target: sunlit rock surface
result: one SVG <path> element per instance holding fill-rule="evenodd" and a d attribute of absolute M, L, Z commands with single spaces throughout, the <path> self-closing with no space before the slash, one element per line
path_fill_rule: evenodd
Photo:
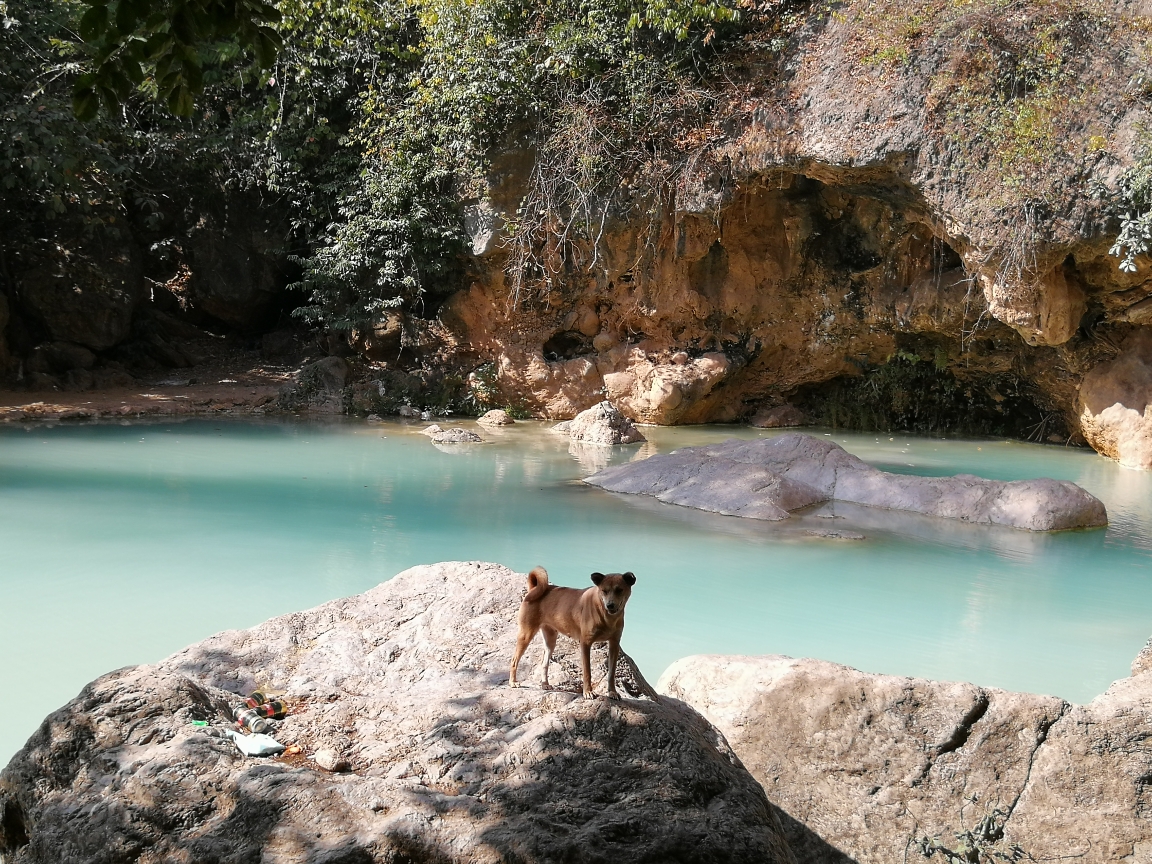
<path fill-rule="evenodd" d="M 824 501 L 833 500 L 973 522 L 1040 531 L 1106 526 L 1108 518 L 1103 503 L 1073 483 L 1048 479 L 1004 482 L 963 475 L 942 478 L 899 475 L 873 468 L 831 441 L 795 433 L 751 441 L 732 439 L 721 444 L 687 448 L 599 471 L 584 481 L 611 491 L 650 495 L 662 501 L 728 515 L 771 520 L 787 519 L 790 512 Z"/>
<path fill-rule="evenodd" d="M 559 640 L 560 689 L 542 692 L 529 665 L 522 689 L 506 687 L 518 607 L 527 577 L 495 564 L 448 563 L 414 568 L 365 593 L 271 620 L 249 630 L 225 632 L 153 665 L 122 669 L 96 680 L 46 721 L 0 775 L 0 854 L 7 864 L 72 861 L 99 862 L 487 862 L 791 862 L 774 808 L 716 731 L 691 710 L 673 701 L 580 699 L 571 642 Z M 273 734 L 302 753 L 263 759 L 244 758 L 232 744 L 190 724 L 196 718 L 226 726 L 223 714 L 244 694 L 257 688 L 283 691 L 293 710 Z M 640 692 L 624 675 L 625 692 Z"/>
<path fill-rule="evenodd" d="M 555 431 L 568 434 L 572 441 L 592 445 L 612 445 L 642 442 L 646 439 L 630 420 L 609 401 L 603 401 L 580 413 L 574 418 L 554 427 Z"/>
<path fill-rule="evenodd" d="M 1142 329 L 1134 332 L 1125 342 L 1122 350 L 1116 358 L 1095 368 L 1085 376 L 1080 392 L 1081 426 L 1088 441 L 1097 451 L 1114 459 L 1127 467 L 1152 470 L 1152 330 Z"/>
<path fill-rule="evenodd" d="M 716 725 L 774 802 L 788 814 L 789 843 L 800 864 L 879 864 L 924 860 L 916 849 L 919 840 L 936 838 L 954 850 L 961 844 L 956 834 L 973 830 L 987 817 L 993 827 L 983 860 L 1074 860 L 1091 864 L 1150 861 L 1152 842 L 1147 816 L 1152 751 L 1148 747 L 1147 719 L 1152 711 L 1152 671 L 1119 681 L 1086 706 L 1074 706 L 1054 697 L 1009 692 L 971 685 L 869 674 L 832 663 L 783 657 L 694 656 L 675 662 L 663 675 L 656 689 L 690 704 Z M 1018 858 L 993 858 L 993 852 L 1011 856 L 1015 845 L 1024 853 Z"/>

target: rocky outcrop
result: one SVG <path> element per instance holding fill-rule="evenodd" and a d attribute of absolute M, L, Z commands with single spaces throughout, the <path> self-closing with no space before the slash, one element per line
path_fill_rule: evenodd
<path fill-rule="evenodd" d="M 279 295 L 286 281 L 280 265 L 282 238 L 268 220 L 277 218 L 279 214 L 247 207 L 240 202 L 233 202 L 223 217 L 205 213 L 189 233 L 187 249 L 190 278 L 188 285 L 189 300 L 199 309 L 228 324 L 243 330 L 252 330 L 271 323 L 270 318 L 280 299 Z"/>
<path fill-rule="evenodd" d="M 1080 389 L 1080 424 L 1086 439 L 1099 452 L 1117 460 L 1127 467 L 1152 470 L 1152 330 L 1142 329 L 1135 332 L 1126 340 L 1120 353 L 1114 360 L 1099 365 L 1086 375 Z"/>
<path fill-rule="evenodd" d="M 469 862 L 643 861 L 791 863 L 775 813 L 763 792 L 712 727 L 680 703 L 635 698 L 583 700 L 578 693 L 575 656 L 561 639 L 566 677 L 554 691 L 506 687 L 517 610 L 526 577 L 492 564 L 454 563 L 414 568 L 364 594 L 274 619 L 250 630 L 223 633 L 154 665 L 119 670 L 96 680 L 46 721 L 0 775 L 0 853 L 8 864 L 63 861 L 190 861 Z M 190 724 L 195 718 L 223 725 L 222 710 L 256 687 L 284 692 L 292 708 L 274 735 L 300 751 L 264 759 L 244 758 L 233 744 Z"/>
<path fill-rule="evenodd" d="M 435 424 L 423 430 L 421 434 L 425 434 L 436 444 L 482 443 L 483 439 L 474 432 L 457 427 L 444 429 Z"/>
<path fill-rule="evenodd" d="M 720 729 L 768 794 L 789 816 L 789 841 L 800 864 L 884 864 L 923 861 L 921 840 L 936 841 L 955 851 L 968 831 L 969 844 L 984 843 L 984 860 L 1074 860 L 1092 864 L 1147 860 L 1152 848 L 1146 813 L 1152 773 L 1152 755 L 1147 746 L 1147 718 L 1152 710 L 1152 672 L 1121 680 L 1087 706 L 1072 706 L 1057 698 L 1014 693 L 962 684 L 869 674 L 827 662 L 776 657 L 698 656 L 678 660 L 662 677 L 657 690 L 691 704 Z"/>
<path fill-rule="evenodd" d="M 331 356 L 304 366 L 294 380 L 284 384 L 278 399 L 279 406 L 287 410 L 299 410 L 304 409 L 320 413 L 340 414 L 344 412 L 346 397 L 345 390 L 350 372 L 349 364 L 343 358 Z"/>
<path fill-rule="evenodd" d="M 555 431 L 569 435 L 572 442 L 595 445 L 609 445 L 628 444 L 646 441 L 645 437 L 633 424 L 630 420 L 608 401 L 604 401 L 580 413 L 572 421 L 566 421 L 553 427 Z"/>
<path fill-rule="evenodd" d="M 1103 503 L 1073 483 L 1047 479 L 1007 482 L 988 480 L 969 475 L 941 478 L 891 474 L 872 467 L 834 443 L 795 432 L 777 437 L 746 441 L 733 438 L 721 444 L 686 448 L 600 471 L 584 481 L 610 491 L 650 495 L 664 502 L 730 515 L 769 520 L 787 519 L 789 512 L 830 500 L 919 513 L 977 523 L 1002 525 L 1036 531 L 1106 526 L 1108 518 Z"/>
<path fill-rule="evenodd" d="M 761 428 L 772 428 L 793 427 L 805 425 L 807 419 L 801 410 L 789 404 L 785 404 L 761 410 L 752 418 L 751 425 Z"/>
<path fill-rule="evenodd" d="M 882 368 L 901 355 L 937 370 L 941 385 L 984 412 L 996 433 L 1081 441 L 1077 385 L 1131 327 L 1152 324 L 1152 262 L 1142 255 L 1136 273 L 1122 273 L 1108 252 L 1116 227 L 1102 201 L 1083 193 L 1093 179 L 1110 186 L 1132 161 L 1149 106 L 1120 96 L 1143 70 L 1130 49 L 1136 13 L 1130 3 L 1097 6 L 1091 22 L 1033 6 L 1019 16 L 997 9 L 917 4 L 911 29 L 889 7 L 852 0 L 831 16 L 812 16 L 772 57 L 754 52 L 735 65 L 755 75 L 715 94 L 699 147 L 681 155 L 684 168 L 667 198 L 643 198 L 632 179 L 612 193 L 610 217 L 593 239 L 566 236 L 546 283 L 522 286 L 499 235 L 533 186 L 533 151 L 526 148 L 493 179 L 493 193 L 470 222 L 480 278 L 448 300 L 440 314 L 463 346 L 494 365 L 504 397 L 549 418 L 567 419 L 607 395 L 628 417 L 651 423 L 733 422 L 785 401 L 835 417 L 833 382 Z M 1001 76 L 1058 55 L 1062 65 L 1055 102 L 1024 88 L 1005 96 Z M 900 390 L 899 400 L 912 406 L 927 397 L 925 388 Z M 1015 118 L 1043 114 L 1042 130 L 1024 131 Z M 959 408 L 939 428 L 956 428 L 971 419 Z"/>
<path fill-rule="evenodd" d="M 493 409 L 488 411 L 477 419 L 477 423 L 487 426 L 496 427 L 512 425 L 516 422 L 507 412 L 502 409 Z"/>

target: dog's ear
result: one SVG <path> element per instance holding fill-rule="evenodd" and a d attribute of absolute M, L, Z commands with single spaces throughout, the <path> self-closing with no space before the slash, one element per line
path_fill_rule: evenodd
<path fill-rule="evenodd" d="M 636 578 L 634 574 L 630 571 L 623 573 L 623 578 L 625 582 L 628 586 L 633 586 L 636 582 Z"/>
<path fill-rule="evenodd" d="M 605 578 L 605 574 L 597 572 L 591 573 L 591 580 L 595 585 L 599 586 Z"/>

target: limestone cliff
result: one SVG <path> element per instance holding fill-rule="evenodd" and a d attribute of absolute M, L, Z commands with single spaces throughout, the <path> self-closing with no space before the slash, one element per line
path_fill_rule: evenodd
<path fill-rule="evenodd" d="M 766 25 L 727 47 L 689 99 L 701 121 L 661 130 L 648 142 L 634 142 L 636 172 L 618 165 L 612 182 L 581 190 L 576 204 L 554 205 L 548 189 L 576 181 L 550 156 L 544 131 L 522 124 L 490 156 L 486 190 L 459 201 L 470 245 L 460 290 L 403 308 L 382 304 L 377 322 L 319 336 L 311 353 L 357 354 L 342 404 L 367 415 L 408 401 L 468 411 L 502 406 L 563 420 L 607 397 L 633 420 L 657 423 L 735 422 L 789 404 L 819 423 L 985 433 L 1088 444 L 1133 466 L 1148 467 L 1150 383 L 1103 380 L 1143 365 L 1140 335 L 1152 325 L 1152 260 L 1139 255 L 1135 272 L 1122 272 L 1108 250 L 1118 231 L 1115 189 L 1123 174 L 1144 156 L 1152 100 L 1146 77 L 1152 28 L 1147 0 L 1069 0 L 1019 3 L 856 0 L 835 4 L 781 0 L 757 6 Z M 9 281 L 16 286 L 0 304 L 0 365 L 27 387 L 86 386 L 109 361 L 187 365 L 168 314 L 257 337 L 300 300 L 288 294 L 282 216 L 251 201 L 202 218 L 190 229 L 177 267 L 147 289 L 135 245 L 105 254 L 78 243 Z"/>
<path fill-rule="evenodd" d="M 1082 440 L 1077 390 L 1087 372 L 1117 355 L 1125 335 L 1152 322 L 1152 272 L 1145 257 L 1134 275 L 1121 272 L 1107 252 L 1115 232 L 1104 203 L 1090 192 L 1130 165 L 1136 132 L 1148 118 L 1148 101 L 1130 88 L 1144 61 L 1126 36 L 1145 10 L 1137 4 L 1098 4 L 1060 19 L 1054 7 L 972 8 L 971 13 L 901 24 L 898 5 L 850 2 L 828 17 L 814 20 L 782 54 L 751 52 L 740 79 L 717 98 L 712 126 L 655 214 L 651 201 L 607 204 L 599 241 L 553 251 L 553 269 L 532 286 L 522 280 L 507 229 L 536 179 L 533 150 L 511 151 L 495 161 L 485 218 L 472 219 L 477 274 L 472 286 L 449 300 L 439 317 L 479 360 L 492 360 L 504 396 L 548 417 L 565 418 L 606 396 L 634 419 L 657 423 L 733 421 L 787 400 L 827 409 L 827 382 L 882 367 L 894 356 L 918 360 L 957 381 L 971 403 L 1016 416 L 1016 434 Z M 995 78 L 986 67 L 994 46 L 1015 63 L 1039 50 L 1064 52 L 1045 92 L 1014 97 L 980 90 Z M 1037 47 L 1042 30 L 1053 43 Z"/>

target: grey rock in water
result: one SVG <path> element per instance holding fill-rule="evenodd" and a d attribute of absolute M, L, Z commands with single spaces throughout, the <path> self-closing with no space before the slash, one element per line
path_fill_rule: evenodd
<path fill-rule="evenodd" d="M 894 510 L 902 510 L 976 523 L 995 524 L 1036 531 L 1096 527 L 1108 524 L 1104 504 L 1076 484 L 1048 479 L 1004 482 L 963 475 L 942 478 L 897 475 L 871 467 L 835 443 L 799 433 L 749 441 L 734 438 L 720 444 L 686 448 L 638 462 L 607 468 L 584 480 L 609 491 L 651 495 L 664 502 L 720 513 L 769 520 L 783 520 L 793 511 L 824 501 L 835 500 Z"/>
<path fill-rule="evenodd" d="M 525 576 L 491 563 L 450 563 L 413 568 L 366 593 L 270 620 L 250 630 L 225 632 L 152 665 L 122 669 L 99 678 L 47 719 L 0 775 L 0 855 L 7 864 L 42 862 L 382 862 L 495 864 L 501 862 L 617 861 L 791 863 L 775 809 L 714 728 L 681 703 L 636 698 L 583 700 L 572 673 L 553 690 L 505 686 Z M 190 724 L 194 718 L 225 725 L 227 709 L 256 687 L 285 695 L 291 712 L 271 733 L 291 751 L 273 758 L 245 758 L 232 743 Z M 575 672 L 573 642 L 560 638 L 558 664 Z"/>
<path fill-rule="evenodd" d="M 515 421 L 504 409 L 493 409 L 478 418 L 477 422 L 482 425 L 499 427 L 502 426 L 514 425 Z"/>
<path fill-rule="evenodd" d="M 1054 697 L 1009 692 L 964 684 L 869 674 L 832 663 L 783 657 L 696 656 L 677 661 L 663 675 L 656 689 L 690 704 L 718 727 L 775 804 L 788 814 L 785 823 L 791 848 L 800 864 L 882 864 L 923 860 L 916 843 L 928 837 L 956 850 L 958 833 L 973 830 L 988 816 L 1001 839 L 990 842 L 985 860 L 1073 860 L 1087 864 L 1152 860 L 1152 839 L 1147 814 L 1152 753 L 1148 746 L 1148 719 L 1152 714 L 1152 672 L 1119 681 L 1087 706 L 1074 706 Z M 991 851 L 1010 856 L 1015 845 L 1023 851 L 1021 858 L 993 858 Z"/>
<path fill-rule="evenodd" d="M 554 431 L 567 433 L 573 441 L 590 444 L 609 445 L 628 444 L 647 440 L 630 420 L 608 401 L 604 401 L 586 410 L 581 412 L 564 426 L 560 423 L 553 427 Z"/>
<path fill-rule="evenodd" d="M 441 444 L 483 443 L 483 439 L 477 434 L 469 430 L 455 427 L 442 429 L 434 425 L 423 431 L 434 443 Z"/>

